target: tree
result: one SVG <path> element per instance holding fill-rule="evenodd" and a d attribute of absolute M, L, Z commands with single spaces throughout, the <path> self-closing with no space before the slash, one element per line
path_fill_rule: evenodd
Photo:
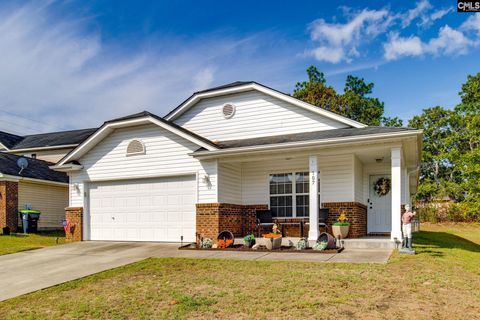
<path fill-rule="evenodd" d="M 365 124 L 377 126 L 382 125 L 391 126 L 402 126 L 402 121 L 397 118 L 387 118 L 383 116 L 384 112 L 384 103 L 377 98 L 370 97 L 374 87 L 374 83 L 367 83 L 364 79 L 350 75 L 347 77 L 343 94 L 338 94 L 333 87 L 327 85 L 324 74 L 318 70 L 315 66 L 311 66 L 307 69 L 308 81 L 297 82 L 293 95 L 296 98 L 314 105 L 347 117 Z"/>
<path fill-rule="evenodd" d="M 421 115 L 413 117 L 409 122 L 410 127 L 419 129 L 423 129 L 423 148 L 420 178 L 422 182 L 418 190 L 417 198 L 425 200 L 431 200 L 435 198 L 446 196 L 455 197 L 457 193 L 454 187 L 455 182 L 458 178 L 458 174 L 455 174 L 456 170 L 456 158 L 458 147 L 456 143 L 457 139 L 455 112 L 437 106 L 432 108 L 424 109 Z"/>
<path fill-rule="evenodd" d="M 293 95 L 296 98 L 316 106 L 320 106 L 329 111 L 340 113 L 340 98 L 334 88 L 326 85 L 326 81 L 323 73 L 319 71 L 314 66 L 310 66 L 307 70 L 308 77 L 308 81 L 297 82 Z"/>

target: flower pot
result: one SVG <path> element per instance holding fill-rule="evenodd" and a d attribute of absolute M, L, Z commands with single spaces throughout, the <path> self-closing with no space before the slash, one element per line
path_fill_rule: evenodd
<path fill-rule="evenodd" d="M 282 240 L 282 236 L 277 236 L 279 237 L 264 237 L 264 243 L 265 247 L 269 250 L 279 249 L 281 246 Z"/>
<path fill-rule="evenodd" d="M 349 231 L 350 226 L 337 226 L 333 225 L 332 228 L 333 237 L 343 239 L 347 238 Z"/>

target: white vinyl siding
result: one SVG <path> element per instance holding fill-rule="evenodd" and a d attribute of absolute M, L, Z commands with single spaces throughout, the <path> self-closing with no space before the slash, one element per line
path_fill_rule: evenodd
<path fill-rule="evenodd" d="M 222 203 L 241 204 L 242 199 L 241 196 L 242 193 L 241 188 L 241 180 L 242 182 L 241 173 L 241 164 L 237 163 L 233 164 L 219 163 L 218 170 L 218 201 Z"/>
<path fill-rule="evenodd" d="M 364 202 L 363 181 L 363 165 L 359 159 L 354 155 L 353 157 L 354 159 L 354 189 L 355 187 L 354 192 L 355 201 L 360 203 L 367 203 L 365 202 Z"/>
<path fill-rule="evenodd" d="M 40 218 L 37 226 L 41 229 L 60 229 L 63 227 L 62 220 L 65 219 L 65 209 L 68 205 L 68 190 L 67 186 L 57 186 L 45 184 L 30 183 L 24 182 L 18 182 L 18 209 L 25 209 L 26 204 L 31 205 L 32 208 L 41 212 Z"/>
<path fill-rule="evenodd" d="M 21 155 L 27 157 L 32 157 L 32 154 L 35 154 L 37 159 L 49 162 L 56 163 L 61 159 L 69 152 L 73 149 L 72 148 L 68 148 L 66 149 L 44 150 L 36 150 L 28 152 L 24 152 L 16 153 L 14 151 L 14 154 Z"/>
<path fill-rule="evenodd" d="M 205 99 L 201 100 L 173 122 L 212 141 L 217 140 L 221 141 L 269 136 L 343 128 L 348 127 L 344 124 L 272 97 L 257 91 L 251 91 L 232 95 Z M 222 110 L 225 103 L 233 103 L 236 107 L 235 115 L 229 119 L 224 118 Z"/>
<path fill-rule="evenodd" d="M 217 202 L 217 167 L 216 160 L 200 161 L 188 155 L 199 148 L 199 146 L 166 130 L 154 125 L 135 126 L 116 130 L 98 144 L 78 161 L 85 167 L 81 171 L 70 173 L 70 206 L 77 207 L 84 207 L 84 182 L 93 181 L 101 181 L 140 178 L 147 178 L 193 174 L 198 174 L 198 202 L 204 203 Z M 126 156 L 127 145 L 133 139 L 139 139 L 145 144 L 146 154 L 130 157 Z M 209 184 L 205 183 L 205 175 L 208 175 Z"/>
<path fill-rule="evenodd" d="M 308 172 L 308 157 L 296 158 L 289 160 L 256 161 L 248 162 L 242 164 L 242 200 L 243 204 L 269 204 L 269 190 L 268 186 L 269 176 L 272 173 L 301 172 Z M 339 156 L 324 156 L 318 155 L 318 166 L 320 174 L 320 186 L 321 202 L 349 202 L 354 201 L 353 196 L 354 193 L 353 164 L 351 155 Z"/>

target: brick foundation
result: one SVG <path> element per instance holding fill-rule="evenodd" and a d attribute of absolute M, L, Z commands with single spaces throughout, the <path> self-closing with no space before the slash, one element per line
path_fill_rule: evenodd
<path fill-rule="evenodd" d="M 248 233 L 256 231 L 256 210 L 268 209 L 268 205 L 239 205 L 223 203 L 209 203 L 205 204 L 196 204 L 196 231 L 200 236 L 215 239 L 220 231 L 229 230 L 237 237 L 241 237 Z M 331 232 L 331 226 L 338 218 L 343 211 L 351 223 L 349 237 L 353 238 L 367 236 L 367 207 L 361 203 L 355 202 L 339 202 L 337 203 L 323 203 L 322 207 L 330 209 L 328 225 L 328 232 Z M 300 225 L 296 224 L 287 225 L 283 226 L 284 236 L 295 237 L 300 237 Z M 275 222 L 298 222 L 301 220 L 308 223 L 308 218 L 288 218 L 286 219 L 274 219 Z M 304 225 L 304 237 L 308 236 L 308 225 Z M 267 232 L 271 230 L 263 230 L 263 232 Z"/>
<path fill-rule="evenodd" d="M 10 231 L 14 232 L 17 231 L 18 225 L 18 183 L 9 181 L 0 181 L 0 228 L 9 227 Z"/>
<path fill-rule="evenodd" d="M 66 219 L 70 221 L 70 230 L 67 230 L 66 235 L 66 242 L 75 242 L 83 240 L 83 207 L 68 207 L 64 209 L 66 211 L 65 215 Z"/>

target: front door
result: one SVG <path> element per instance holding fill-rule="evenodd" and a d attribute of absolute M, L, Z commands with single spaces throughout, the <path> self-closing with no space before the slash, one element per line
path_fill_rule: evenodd
<path fill-rule="evenodd" d="M 391 190 L 385 195 L 379 195 L 375 190 L 375 186 L 379 180 L 379 179 L 384 178 L 390 179 L 390 175 L 371 175 L 369 181 L 369 192 L 368 215 L 367 222 L 368 220 L 368 233 L 384 233 L 391 232 Z"/>

